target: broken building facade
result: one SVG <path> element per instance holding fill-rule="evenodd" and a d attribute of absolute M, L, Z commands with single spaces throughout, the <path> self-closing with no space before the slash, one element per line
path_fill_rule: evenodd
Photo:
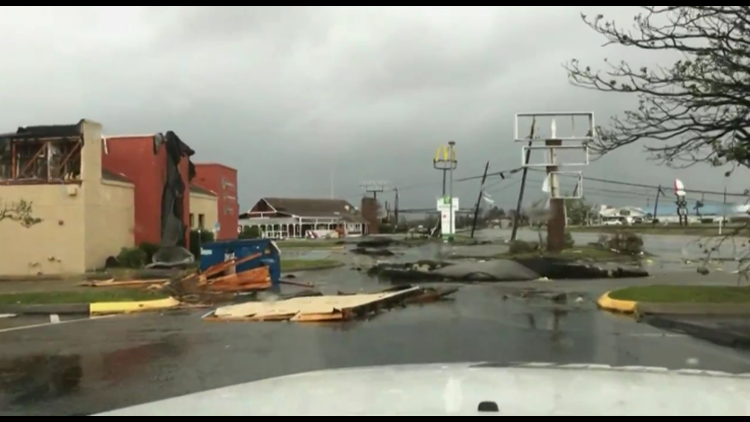
<path fill-rule="evenodd" d="M 0 240 L 3 244 L 3 252 L 0 256 L 0 275 L 23 275 L 77 274 L 103 267 L 108 256 L 117 256 L 122 247 L 131 247 L 143 242 L 188 246 L 190 221 L 191 179 L 195 177 L 195 169 L 190 160 L 194 152 L 173 133 L 132 136 L 102 136 L 102 124 L 84 119 L 76 124 L 21 127 L 15 133 L 0 134 L 0 213 L 22 202 L 32 203 L 33 217 L 40 221 L 30 227 L 10 221 L 0 221 Z M 214 196 L 215 212 L 203 212 L 216 220 L 218 212 L 218 198 Z"/>

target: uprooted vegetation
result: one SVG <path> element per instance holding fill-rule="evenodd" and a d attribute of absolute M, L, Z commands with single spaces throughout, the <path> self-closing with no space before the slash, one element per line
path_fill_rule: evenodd
<path fill-rule="evenodd" d="M 381 263 L 373 267 L 368 271 L 368 275 L 393 282 L 411 282 L 418 281 L 441 282 L 447 281 L 462 282 L 495 282 L 530 281 L 544 278 L 557 279 L 598 279 L 609 278 L 642 277 L 648 276 L 648 272 L 642 269 L 617 266 L 603 267 L 576 262 L 571 259 L 533 255 L 522 257 L 454 263 L 430 261 L 423 260 L 411 263 Z"/>
<path fill-rule="evenodd" d="M 601 235 L 597 241 L 582 247 L 576 247 L 572 235 L 566 233 L 565 249 L 556 253 L 548 252 L 541 246 L 545 243 L 521 241 L 510 242 L 508 252 L 497 256 L 496 258 L 520 258 L 540 256 L 569 259 L 600 260 L 632 259 L 644 255 L 642 237 L 634 233 L 617 232 L 609 235 Z"/>

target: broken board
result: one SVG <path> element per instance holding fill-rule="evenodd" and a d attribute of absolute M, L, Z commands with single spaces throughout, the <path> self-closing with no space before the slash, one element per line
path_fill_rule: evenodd
<path fill-rule="evenodd" d="M 403 290 L 370 294 L 363 294 L 343 296 L 330 296 L 302 297 L 273 302 L 252 302 L 218 308 L 213 313 L 206 317 L 207 320 L 234 321 L 283 321 L 306 322 L 337 321 L 348 320 L 355 316 L 368 313 L 421 294 L 423 289 L 419 287 L 411 287 Z"/>

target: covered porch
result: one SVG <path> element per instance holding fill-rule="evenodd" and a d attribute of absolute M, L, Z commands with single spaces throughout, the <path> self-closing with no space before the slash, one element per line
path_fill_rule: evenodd
<path fill-rule="evenodd" d="M 272 239 L 300 239 L 314 236 L 309 232 L 337 232 L 340 237 L 362 236 L 366 234 L 366 228 L 364 224 L 356 222 L 346 222 L 343 218 L 325 217 L 307 217 L 292 216 L 288 217 L 264 217 L 244 219 L 240 221 L 240 225 L 248 227 L 257 227 L 261 233 L 261 237 Z"/>

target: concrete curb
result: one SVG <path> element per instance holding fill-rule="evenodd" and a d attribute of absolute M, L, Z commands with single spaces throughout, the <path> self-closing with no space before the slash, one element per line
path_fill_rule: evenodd
<path fill-rule="evenodd" d="M 181 302 L 174 298 L 170 298 L 157 300 L 126 302 L 105 302 L 91 303 L 89 306 L 89 314 L 93 316 L 96 315 L 104 315 L 121 314 L 172 309 L 179 306 Z"/>
<path fill-rule="evenodd" d="M 632 301 L 628 301 L 612 299 L 609 295 L 612 292 L 607 292 L 600 297 L 597 301 L 597 306 L 601 309 L 603 309 L 611 312 L 629 314 L 634 314 L 638 313 L 638 302 Z"/>
<path fill-rule="evenodd" d="M 725 316 L 750 316 L 750 305 L 746 304 L 734 304 L 726 303 L 722 304 L 708 303 L 655 303 L 618 300 L 610 297 L 611 292 L 607 292 L 597 300 L 597 305 L 601 309 L 617 313 L 631 314 L 635 314 L 639 316 L 654 315 L 676 315 Z"/>
<path fill-rule="evenodd" d="M 721 346 L 729 347 L 746 350 L 750 350 L 750 337 L 745 336 L 685 322 L 671 319 L 670 318 L 656 315 L 649 315 L 644 317 L 642 321 L 657 328 L 671 331 L 680 332 L 702 340 L 708 341 Z"/>
<path fill-rule="evenodd" d="M 146 301 L 126 302 L 104 302 L 85 304 L 60 304 L 38 305 L 0 305 L 0 313 L 5 314 L 28 315 L 49 315 L 53 314 L 62 315 L 106 315 L 153 311 L 171 309 L 178 307 L 181 303 L 177 300 L 173 298 Z"/>

